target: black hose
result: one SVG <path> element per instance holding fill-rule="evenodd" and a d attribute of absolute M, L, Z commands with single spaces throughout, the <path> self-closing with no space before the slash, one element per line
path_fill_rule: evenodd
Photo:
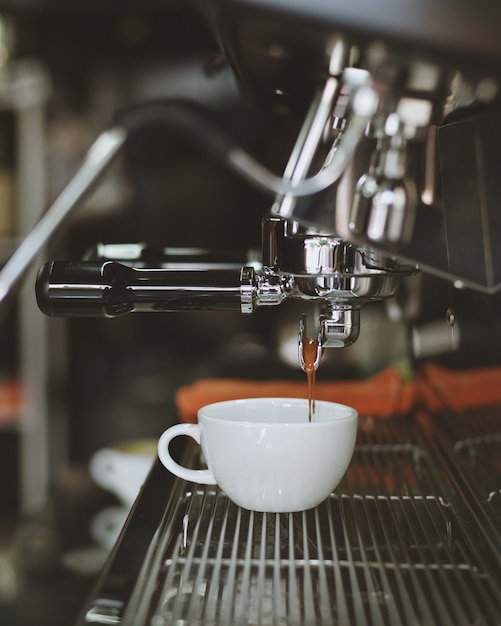
<path fill-rule="evenodd" d="M 229 150 L 236 145 L 224 127 L 220 118 L 212 111 L 195 102 L 184 99 L 175 99 L 171 100 L 161 100 L 143 103 L 116 113 L 115 123 L 125 128 L 131 138 L 147 130 L 160 127 L 166 130 L 172 135 L 190 141 L 216 160 L 226 162 Z"/>

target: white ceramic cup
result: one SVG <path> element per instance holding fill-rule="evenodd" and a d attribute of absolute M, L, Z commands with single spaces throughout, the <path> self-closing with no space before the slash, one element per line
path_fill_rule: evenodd
<path fill-rule="evenodd" d="M 114 493 L 124 506 L 130 508 L 134 502 L 152 466 L 155 456 L 155 440 L 150 439 L 117 442 L 111 446 L 98 450 L 91 458 L 89 467 L 91 475 L 98 485 Z"/>
<path fill-rule="evenodd" d="M 205 406 L 198 411 L 198 424 L 177 424 L 164 432 L 158 441 L 158 455 L 164 466 L 174 474 L 186 480 L 203 484 L 217 484 L 232 501 L 243 508 L 264 512 L 291 512 L 313 508 L 327 498 L 345 474 L 353 453 L 357 432 L 358 412 L 351 407 L 326 401 L 316 401 L 313 421 L 308 420 L 308 400 L 292 398 L 254 398 L 219 402 Z M 197 470 L 181 466 L 170 456 L 169 441 L 181 435 L 187 435 L 200 444 L 209 469 Z"/>

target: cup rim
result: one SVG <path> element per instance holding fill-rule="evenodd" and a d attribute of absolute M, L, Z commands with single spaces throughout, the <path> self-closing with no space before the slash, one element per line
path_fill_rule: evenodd
<path fill-rule="evenodd" d="M 315 400 L 316 405 L 331 406 L 347 410 L 346 415 L 337 415 L 332 420 L 318 421 L 290 422 L 274 422 L 254 420 L 241 420 L 235 421 L 211 415 L 207 415 L 203 413 L 204 409 L 225 405 L 252 402 L 261 403 L 270 402 L 291 402 L 297 405 L 304 403 L 306 409 L 308 409 L 308 398 L 271 396 L 269 397 L 255 397 L 237 398 L 210 403 L 203 406 L 197 411 L 197 418 L 201 417 L 213 421 L 228 423 L 256 425 L 261 424 L 265 424 L 269 427 L 281 427 L 285 426 L 294 427 L 300 427 L 325 424 L 330 424 L 347 420 L 358 420 L 358 412 L 355 408 L 345 404 L 327 400 Z"/>

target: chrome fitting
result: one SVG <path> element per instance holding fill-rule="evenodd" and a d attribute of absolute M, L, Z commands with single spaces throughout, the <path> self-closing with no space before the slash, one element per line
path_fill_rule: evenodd
<path fill-rule="evenodd" d="M 360 307 L 352 304 L 346 304 L 340 305 L 330 301 L 327 301 L 325 309 L 320 318 L 320 326 L 319 335 L 322 348 L 339 348 L 346 347 L 353 344 L 357 340 L 360 330 Z"/>
<path fill-rule="evenodd" d="M 252 266 L 247 266 L 242 268 L 240 278 L 241 285 L 240 289 L 241 293 L 241 313 L 250 314 L 254 312 L 258 306 L 265 306 L 278 305 L 282 302 L 292 293 L 294 280 L 293 277 L 286 275 L 280 275 L 272 271 L 268 268 L 264 268 L 263 274 L 257 274 L 255 270 Z"/>

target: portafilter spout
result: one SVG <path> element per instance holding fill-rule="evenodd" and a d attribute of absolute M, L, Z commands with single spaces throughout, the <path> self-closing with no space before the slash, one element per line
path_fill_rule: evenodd
<path fill-rule="evenodd" d="M 319 366 L 322 355 L 321 333 L 319 329 L 317 338 L 311 338 L 306 331 L 306 315 L 303 313 L 300 319 L 299 326 L 298 357 L 301 369 L 306 373 L 317 370 Z"/>

